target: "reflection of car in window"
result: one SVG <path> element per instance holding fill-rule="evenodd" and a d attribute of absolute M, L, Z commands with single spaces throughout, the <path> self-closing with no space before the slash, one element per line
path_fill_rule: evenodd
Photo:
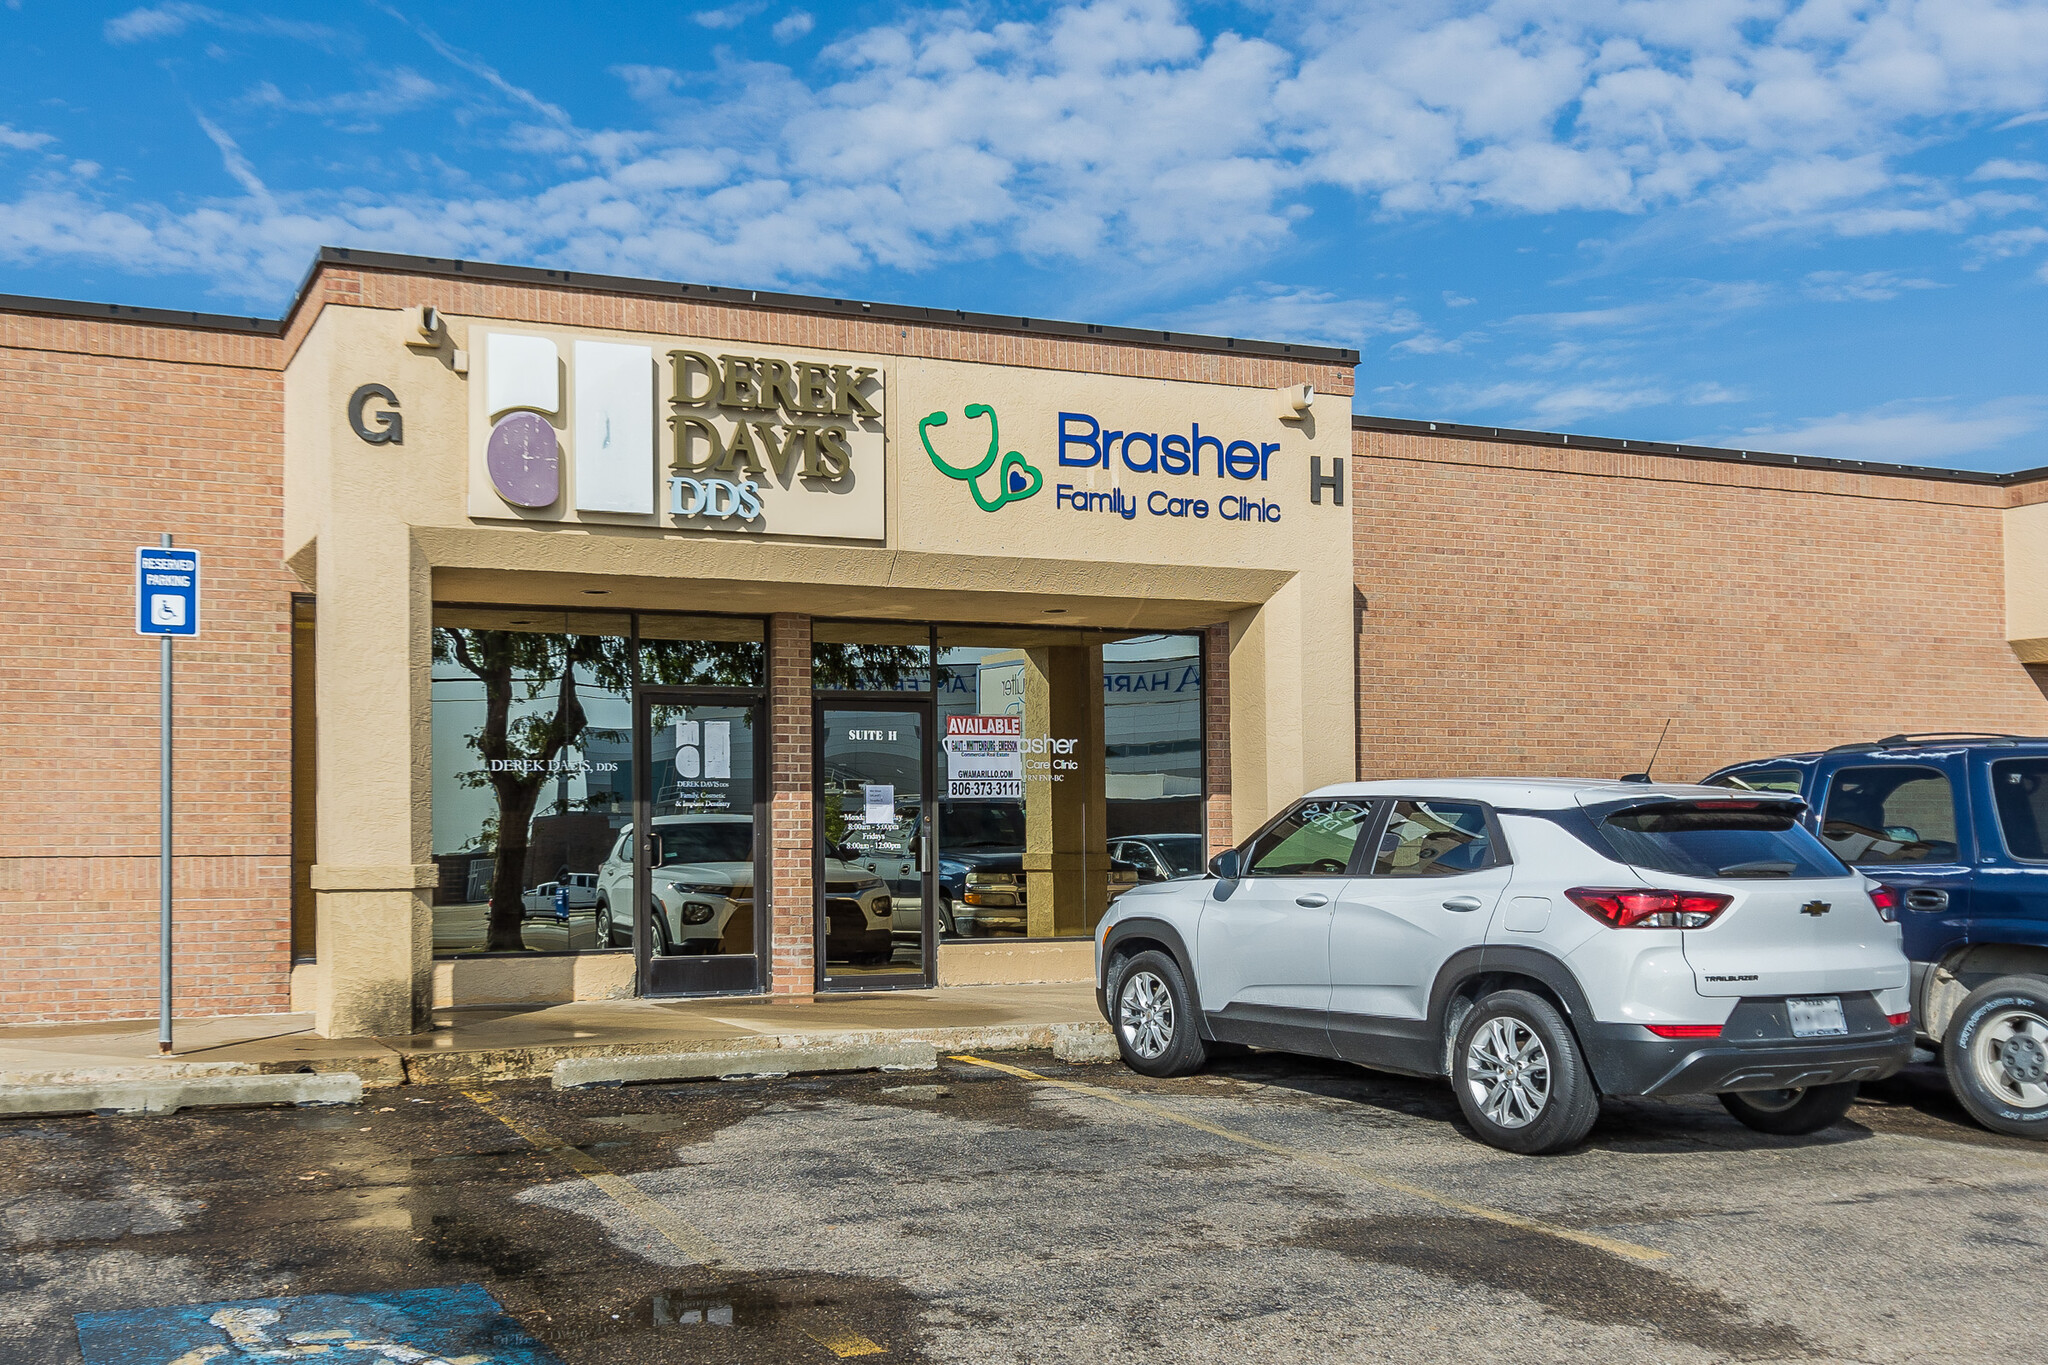
<path fill-rule="evenodd" d="M 544 918 L 565 921 L 569 915 L 592 912 L 598 898 L 598 880 L 596 874 L 575 873 L 558 880 L 543 883 L 522 893 L 522 916 L 526 919 Z"/>
<path fill-rule="evenodd" d="M 705 813 L 655 817 L 649 854 L 650 916 L 656 954 L 673 955 L 754 951 L 755 830 L 751 815 Z M 892 903 L 885 880 L 840 858 L 824 860 L 829 956 L 886 961 L 893 950 L 891 931 Z M 632 940 L 633 829 L 626 829 L 597 874 L 597 938 L 599 947 L 629 946 Z"/>
<path fill-rule="evenodd" d="M 1027 836 L 1025 805 L 1012 801 L 949 801 L 938 802 L 939 932 L 975 938 L 999 933 L 1022 934 L 1028 931 L 1026 876 L 1022 864 Z M 1105 844 L 1102 870 L 1112 899 L 1142 879 L 1142 865 L 1126 860 Z"/>

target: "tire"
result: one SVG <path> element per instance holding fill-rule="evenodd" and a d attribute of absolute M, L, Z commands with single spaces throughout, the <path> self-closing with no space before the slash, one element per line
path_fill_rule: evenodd
<path fill-rule="evenodd" d="M 1207 1059 L 1205 1045 L 1199 1035 L 1192 1000 L 1177 962 L 1166 953 L 1155 949 L 1141 952 L 1129 960 L 1111 983 L 1113 1029 L 1124 1063 L 1134 1071 L 1152 1077 L 1175 1077 L 1195 1073 Z"/>
<path fill-rule="evenodd" d="M 1947 1023 L 1942 1048 L 1944 1066 L 1957 1099 L 1978 1123 L 1998 1133 L 2048 1140 L 2048 979 L 2014 976 L 1992 980 L 1970 994 Z"/>
<path fill-rule="evenodd" d="M 1717 1096 L 1726 1110 L 1747 1127 L 1763 1133 L 1785 1136 L 1811 1134 L 1843 1120 L 1860 1090 L 1855 1082 L 1801 1088 L 1722 1093 Z"/>
<path fill-rule="evenodd" d="M 1577 1039 L 1552 1003 L 1531 992 L 1507 989 L 1482 998 L 1460 1023 L 1453 1052 L 1452 1084 L 1460 1109 L 1480 1140 L 1500 1149 L 1529 1156 L 1562 1152 L 1582 1142 L 1599 1116 L 1599 1097 Z"/>
<path fill-rule="evenodd" d="M 599 901 L 594 910 L 594 930 L 597 948 L 606 949 L 614 946 L 614 928 L 611 918 L 611 912 L 608 902 Z"/>

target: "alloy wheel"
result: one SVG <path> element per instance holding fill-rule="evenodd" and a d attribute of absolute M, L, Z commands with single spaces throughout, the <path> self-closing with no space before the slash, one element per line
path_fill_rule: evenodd
<path fill-rule="evenodd" d="M 1119 1000 L 1119 1026 L 1127 1044 L 1137 1056 L 1148 1061 L 1161 1056 L 1171 1043 L 1175 1025 L 1174 1002 L 1165 981 L 1155 973 L 1141 970 L 1131 974 L 1121 988 Z"/>
<path fill-rule="evenodd" d="M 2038 1110 L 2048 1106 L 2048 1020 L 2030 1010 L 2010 1009 L 1997 1012 L 1980 1026 L 1970 1049 L 1971 1065 L 1983 1083 L 2003 1103 L 2018 1109 Z"/>
<path fill-rule="evenodd" d="M 594 928 L 597 947 L 602 948 L 613 947 L 613 933 L 609 907 L 600 905 L 597 909 L 594 918 Z"/>
<path fill-rule="evenodd" d="M 1509 1129 L 1526 1127 L 1541 1115 L 1549 1099 L 1551 1087 L 1550 1057 L 1539 1035 L 1520 1019 L 1502 1014 L 1484 1022 L 1467 1046 L 1466 1083 L 1478 1108 L 1492 1122 Z"/>

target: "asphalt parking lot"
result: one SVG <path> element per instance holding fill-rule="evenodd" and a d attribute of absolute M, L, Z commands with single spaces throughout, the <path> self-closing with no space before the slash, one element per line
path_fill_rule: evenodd
<path fill-rule="evenodd" d="M 2048 1308 L 2048 1149 L 1972 1128 L 1926 1065 L 1867 1093 L 1846 1124 L 1807 1139 L 1768 1138 L 1738 1125 L 1711 1102 L 1611 1102 L 1585 1148 L 1559 1158 L 1508 1157 L 1464 1137 L 1443 1086 L 1260 1053 L 1186 1080 L 1148 1081 L 1118 1066 L 1067 1066 L 1041 1054 L 1005 1054 L 924 1073 L 776 1079 L 555 1093 L 541 1084 L 375 1091 L 361 1109 L 212 1111 L 161 1118 L 16 1121 L 0 1126 L 0 1362 L 171 1361 L 125 1341 L 122 1313 L 160 1326 L 172 1306 L 483 1286 L 513 1321 L 474 1360 L 597 1362 L 777 1361 L 1228 1362 L 1657 1360 L 1993 1361 L 2039 1358 Z M 224 1343 L 190 1362 L 312 1358 L 317 1331 L 292 1346 Z M 371 1349 L 360 1336 L 351 1358 L 450 1359 Z M 79 1314 L 97 1353 L 81 1355 Z"/>

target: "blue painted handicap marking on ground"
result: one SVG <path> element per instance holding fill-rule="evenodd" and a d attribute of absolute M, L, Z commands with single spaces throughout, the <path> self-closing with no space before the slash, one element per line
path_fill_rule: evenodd
<path fill-rule="evenodd" d="M 406 1365 L 562 1365 L 560 1358 L 529 1336 L 480 1285 L 359 1295 L 324 1294 L 77 1315 L 80 1348 L 86 1365 L 239 1365 L 243 1362 L 352 1362 L 361 1365 L 402 1362 Z"/>

